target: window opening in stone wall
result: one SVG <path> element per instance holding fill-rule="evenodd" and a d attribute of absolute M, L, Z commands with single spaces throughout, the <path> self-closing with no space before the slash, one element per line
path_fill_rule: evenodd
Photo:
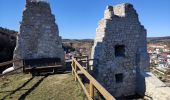
<path fill-rule="evenodd" d="M 123 45 L 116 45 L 115 48 L 115 57 L 125 57 L 125 46 Z"/>
<path fill-rule="evenodd" d="M 123 74 L 121 73 L 117 74 L 115 74 L 116 83 L 122 83 L 123 81 Z"/>

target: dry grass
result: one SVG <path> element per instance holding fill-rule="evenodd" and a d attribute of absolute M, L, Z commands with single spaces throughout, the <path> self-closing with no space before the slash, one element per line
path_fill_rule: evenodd
<path fill-rule="evenodd" d="M 80 83 L 74 82 L 74 77 L 70 75 L 72 74 L 60 74 L 45 76 L 40 76 L 32 77 L 31 75 L 27 74 L 18 74 L 9 76 L 4 80 L 0 79 L 0 100 L 2 99 L 3 100 L 24 100 L 22 99 L 31 100 L 86 100 L 86 98 L 79 84 Z"/>

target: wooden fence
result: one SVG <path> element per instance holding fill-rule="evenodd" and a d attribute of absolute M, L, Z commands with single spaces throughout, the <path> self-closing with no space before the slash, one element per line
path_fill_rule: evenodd
<path fill-rule="evenodd" d="M 93 100 L 94 96 L 94 88 L 101 93 L 106 100 L 116 100 L 101 84 L 86 71 L 78 62 L 75 58 L 72 58 L 72 65 L 71 63 L 72 69 L 72 75 L 76 76 L 75 77 L 75 81 L 79 80 L 78 81 L 80 84 L 86 95 L 88 99 L 89 100 Z M 90 82 L 89 87 L 89 93 L 88 91 L 81 80 L 77 72 L 79 70 L 80 70 Z"/>
<path fill-rule="evenodd" d="M 5 66 L 11 64 L 13 64 L 15 62 L 21 61 L 21 59 L 16 59 L 18 60 L 13 60 L 1 63 L 0 62 L 0 67 Z M 21 66 L 11 71 L 4 74 L 0 74 L 0 78 L 1 77 L 12 74 L 14 72 L 23 68 L 23 66 Z"/>
<path fill-rule="evenodd" d="M 14 60 L 8 61 L 1 63 L 0 62 L 0 67 L 3 66 L 11 64 L 15 62 L 20 61 L 19 58 L 18 60 Z"/>
<path fill-rule="evenodd" d="M 163 75 L 167 74 L 165 72 L 160 70 L 156 68 L 152 68 L 153 70 Z"/>

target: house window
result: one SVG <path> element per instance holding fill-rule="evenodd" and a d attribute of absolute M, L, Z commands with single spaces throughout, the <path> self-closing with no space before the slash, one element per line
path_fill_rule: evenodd
<path fill-rule="evenodd" d="M 123 81 L 123 74 L 121 73 L 117 74 L 115 74 L 116 83 L 122 83 Z"/>
<path fill-rule="evenodd" d="M 125 46 L 123 45 L 116 45 L 115 48 L 115 57 L 125 57 Z"/>

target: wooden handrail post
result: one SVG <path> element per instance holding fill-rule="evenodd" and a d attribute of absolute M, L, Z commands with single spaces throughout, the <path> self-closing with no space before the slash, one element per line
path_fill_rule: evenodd
<path fill-rule="evenodd" d="M 87 64 L 86 62 L 87 66 L 86 64 L 87 68 L 88 73 L 90 71 L 89 60 L 88 55 L 87 58 Z"/>
<path fill-rule="evenodd" d="M 71 63 L 72 69 L 72 76 L 74 73 L 74 69 L 73 71 L 74 64 L 74 60 L 72 58 L 72 65 Z"/>
<path fill-rule="evenodd" d="M 75 81 L 77 81 L 77 76 L 76 78 L 77 70 L 77 66 L 75 62 L 74 66 L 75 70 Z"/>
<path fill-rule="evenodd" d="M 88 65 L 87 67 L 88 58 L 87 57 L 85 58 L 86 62 L 85 66 L 86 66 L 88 72 Z"/>
<path fill-rule="evenodd" d="M 73 58 L 73 63 L 72 68 L 74 72 L 75 76 L 75 81 L 78 81 L 82 87 L 88 99 L 89 100 L 93 100 L 94 98 L 94 89 L 95 89 L 101 93 L 106 100 L 116 100 L 102 85 L 90 75 L 87 71 L 87 70 L 84 69 L 83 66 L 80 65 L 78 61 L 77 62 L 75 58 Z M 89 79 L 90 82 L 89 87 L 89 93 L 86 88 L 82 82 L 77 72 L 79 70 L 84 74 L 87 79 Z"/>
<path fill-rule="evenodd" d="M 91 81 L 90 82 L 89 86 L 90 92 L 89 90 L 91 98 L 94 98 L 94 87 Z"/>

